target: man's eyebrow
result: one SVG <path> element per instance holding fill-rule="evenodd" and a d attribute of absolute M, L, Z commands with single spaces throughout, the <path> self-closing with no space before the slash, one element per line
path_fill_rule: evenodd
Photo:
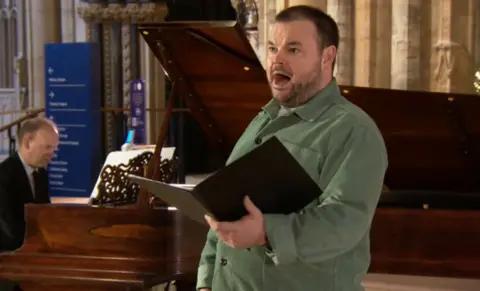
<path fill-rule="evenodd" d="M 291 41 L 287 43 L 289 44 L 287 45 L 292 46 L 302 46 L 302 43 L 298 41 Z M 274 42 L 272 41 L 268 41 L 268 45 L 271 46 L 275 46 Z"/>
<path fill-rule="evenodd" d="M 289 44 L 287 45 L 292 46 L 302 46 L 301 42 L 297 41 L 291 41 L 287 43 Z"/>

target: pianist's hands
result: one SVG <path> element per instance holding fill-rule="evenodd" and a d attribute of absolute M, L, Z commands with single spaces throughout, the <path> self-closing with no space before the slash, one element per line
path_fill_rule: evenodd
<path fill-rule="evenodd" d="M 218 237 L 228 245 L 233 248 L 241 249 L 242 248 L 248 248 L 266 245 L 266 237 L 264 225 L 264 220 L 262 212 L 256 207 L 247 195 L 244 200 L 244 205 L 248 212 L 248 214 L 239 220 L 234 222 L 219 222 L 209 216 L 204 216 L 210 226 L 216 233 Z"/>

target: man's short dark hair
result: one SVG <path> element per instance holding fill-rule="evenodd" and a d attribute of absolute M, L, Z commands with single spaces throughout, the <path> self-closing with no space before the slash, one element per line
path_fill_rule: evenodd
<path fill-rule="evenodd" d="M 311 6 L 303 5 L 299 5 L 286 8 L 278 13 L 275 18 L 275 22 L 283 23 L 300 20 L 304 20 L 311 21 L 316 28 L 317 32 L 320 50 L 332 45 L 338 50 L 339 42 L 339 32 L 338 25 L 332 17 L 320 9 Z"/>
<path fill-rule="evenodd" d="M 51 128 L 55 130 L 56 126 L 53 122 L 46 118 L 42 117 L 34 117 L 29 119 L 28 119 L 23 122 L 17 134 L 19 143 L 20 142 L 21 144 L 26 135 L 36 133 L 39 129 L 44 128 Z"/>

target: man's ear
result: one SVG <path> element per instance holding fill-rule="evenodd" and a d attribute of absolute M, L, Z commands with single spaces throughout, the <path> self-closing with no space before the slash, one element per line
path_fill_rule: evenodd
<path fill-rule="evenodd" d="M 23 139 L 22 141 L 23 145 L 23 146 L 25 149 L 29 149 L 31 145 L 31 142 L 32 138 L 31 134 L 26 134 Z"/>
<path fill-rule="evenodd" d="M 336 47 L 332 45 L 331 45 L 323 49 L 323 64 L 329 64 L 331 65 L 334 61 L 336 57 L 337 51 Z"/>

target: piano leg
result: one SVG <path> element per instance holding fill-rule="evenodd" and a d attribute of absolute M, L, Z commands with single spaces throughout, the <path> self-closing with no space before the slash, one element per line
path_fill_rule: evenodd
<path fill-rule="evenodd" d="M 179 291 L 193 291 L 197 290 L 195 288 L 196 285 L 195 282 L 183 281 L 176 281 L 175 284 L 176 290 Z"/>

